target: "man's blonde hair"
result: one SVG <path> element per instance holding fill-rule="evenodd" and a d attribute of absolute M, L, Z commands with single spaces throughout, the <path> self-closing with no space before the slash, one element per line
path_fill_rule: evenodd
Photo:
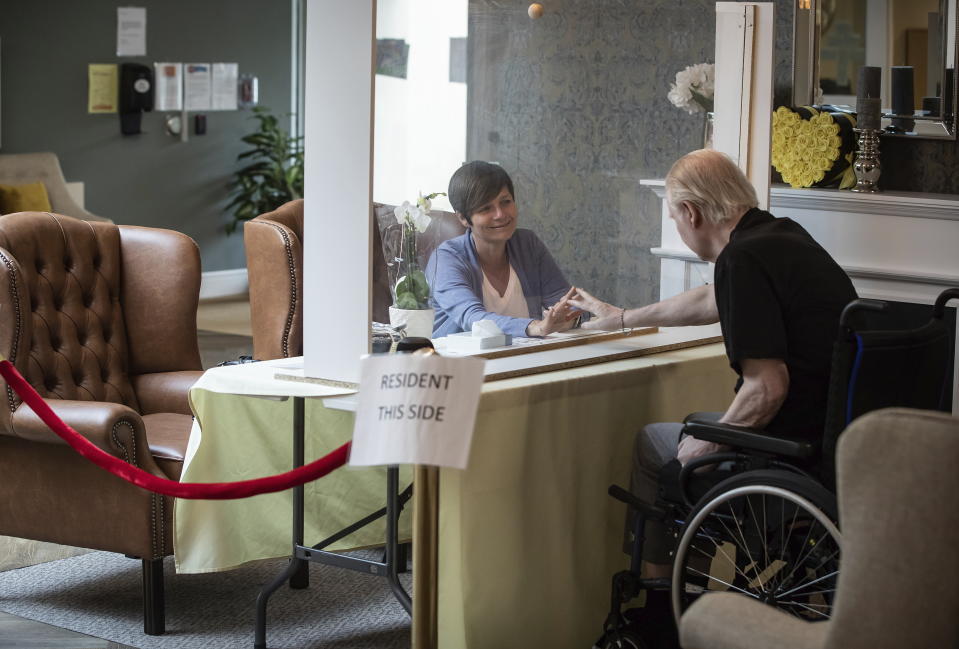
<path fill-rule="evenodd" d="M 684 202 L 695 205 L 706 219 L 715 224 L 720 224 L 740 215 L 747 210 L 757 206 L 758 202 L 754 188 L 738 166 L 726 154 L 708 149 L 692 151 L 674 163 L 667 175 L 665 186 L 670 206 L 675 210 Z"/>

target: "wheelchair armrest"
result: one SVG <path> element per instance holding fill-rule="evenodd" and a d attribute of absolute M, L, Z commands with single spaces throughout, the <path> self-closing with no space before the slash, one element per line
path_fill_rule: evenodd
<path fill-rule="evenodd" d="M 796 458 L 807 458 L 812 456 L 816 450 L 815 444 L 807 440 L 778 435 L 759 429 L 748 428 L 720 422 L 705 418 L 696 418 L 697 412 L 686 418 L 683 432 L 698 439 L 772 454 Z"/>

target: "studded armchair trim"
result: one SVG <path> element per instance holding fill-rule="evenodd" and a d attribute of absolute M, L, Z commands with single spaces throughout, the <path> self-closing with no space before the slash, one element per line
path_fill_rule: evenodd
<path fill-rule="evenodd" d="M 283 241 L 287 261 L 290 283 L 290 289 L 286 321 L 281 335 L 281 348 L 283 357 L 287 358 L 291 356 L 290 349 L 290 335 L 293 325 L 297 307 L 299 294 L 297 290 L 297 270 L 295 266 L 291 237 L 286 228 L 274 223 L 264 223 L 278 232 Z"/>
<path fill-rule="evenodd" d="M 0 249 L 0 262 L 2 262 L 2 272 L 6 273 L 5 289 L 0 307 L 0 315 L 5 307 L 12 316 L 11 326 L 4 331 L 0 328 L 0 336 L 4 337 L 4 352 L 10 362 L 15 365 L 20 354 L 20 348 L 23 336 L 24 319 L 23 308 L 21 304 L 21 298 L 24 289 L 21 285 L 21 276 L 17 262 L 8 251 Z M 10 414 L 14 411 L 20 403 L 20 399 L 8 384 L 5 386 L 7 401 Z"/>

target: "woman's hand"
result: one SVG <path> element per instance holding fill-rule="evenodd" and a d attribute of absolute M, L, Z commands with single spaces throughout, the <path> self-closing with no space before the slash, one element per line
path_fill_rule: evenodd
<path fill-rule="evenodd" d="M 576 308 L 593 314 L 595 317 L 581 325 L 583 329 L 611 331 L 618 330 L 623 327 L 623 309 L 601 301 L 583 289 L 573 287 L 575 292 L 567 299 L 568 304 Z"/>
<path fill-rule="evenodd" d="M 569 291 L 557 302 L 549 308 L 544 310 L 542 319 L 533 321 L 527 326 L 526 334 L 532 337 L 542 337 L 557 331 L 564 331 L 570 329 L 579 313 L 577 309 L 570 304 L 569 300 L 576 291 L 575 287 L 571 287 Z"/>

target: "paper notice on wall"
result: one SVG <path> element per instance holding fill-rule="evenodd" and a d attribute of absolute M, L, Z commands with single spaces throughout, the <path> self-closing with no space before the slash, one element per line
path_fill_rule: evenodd
<path fill-rule="evenodd" d="M 485 363 L 482 359 L 441 357 L 437 355 L 384 354 L 365 357 L 362 361 L 358 402 L 349 463 L 356 466 L 403 464 L 423 464 L 464 469 L 467 465 Z"/>
<path fill-rule="evenodd" d="M 116 113 L 118 96 L 118 66 L 114 64 L 88 64 L 88 113 Z"/>
<path fill-rule="evenodd" d="M 154 101 L 154 110 L 178 111 L 183 109 L 182 91 L 183 87 L 182 63 L 155 63 L 154 84 L 155 88 Z"/>
<path fill-rule="evenodd" d="M 211 106 L 211 66 L 207 63 L 184 64 L 184 81 L 183 85 L 184 101 L 184 109 L 188 111 L 209 110 Z"/>
<path fill-rule="evenodd" d="M 117 46 L 116 50 L 117 56 L 146 56 L 146 8 L 140 7 L 117 7 Z"/>
<path fill-rule="evenodd" d="M 237 110 L 238 67 L 238 63 L 213 63 L 212 68 L 212 110 Z"/>

